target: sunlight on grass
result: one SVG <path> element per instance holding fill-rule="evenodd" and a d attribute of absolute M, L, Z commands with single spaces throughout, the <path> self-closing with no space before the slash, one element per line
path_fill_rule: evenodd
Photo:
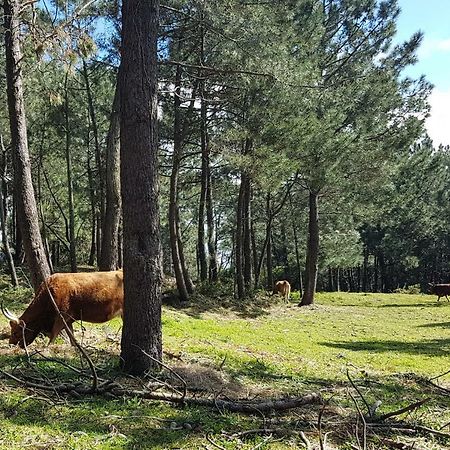
<path fill-rule="evenodd" d="M 316 305 L 305 308 L 298 308 L 294 300 L 287 305 L 275 297 L 270 299 L 261 294 L 255 303 L 238 305 L 230 298 L 208 303 L 194 301 L 187 309 L 165 306 L 163 310 L 163 337 L 165 351 L 180 356 L 192 373 L 192 381 L 212 370 L 217 375 L 212 381 L 219 391 L 225 387 L 238 395 L 278 396 L 283 394 L 296 395 L 317 390 L 341 407 L 354 408 L 344 388 L 349 385 L 346 374 L 348 368 L 363 390 L 369 404 L 382 399 L 380 411 L 385 412 L 424 398 L 424 388 L 414 377 L 418 375 L 429 377 L 443 373 L 450 368 L 450 302 L 437 303 L 435 297 L 424 295 L 323 293 L 317 295 Z M 247 448 L 223 439 L 222 430 L 240 430 L 260 427 L 260 417 L 247 417 L 199 408 L 175 408 L 168 404 L 131 399 L 86 398 L 82 401 L 52 398 L 31 393 L 2 378 L 0 402 L 0 450 L 32 448 L 66 449 L 179 448 L 192 449 L 205 447 L 205 433 L 211 433 L 216 443 L 224 448 Z M 84 324 L 85 332 L 78 324 L 75 334 L 87 345 L 103 376 L 119 377 L 117 370 L 122 320 L 115 319 L 105 324 Z M 35 357 L 32 367 L 49 380 L 70 378 L 73 374 L 58 363 L 58 359 L 77 366 L 79 360 L 72 348 L 61 340 L 51 347 L 45 347 L 47 339 L 39 338 L 31 348 L 40 350 L 56 359 L 52 362 Z M 426 408 L 417 413 L 417 419 L 437 428 L 450 421 L 450 401 L 442 395 L 436 395 Z M 8 323 L 4 317 L 0 317 L 0 329 L 4 338 L 0 343 L 0 364 L 3 369 L 12 371 L 20 364 L 27 365 L 23 351 L 7 345 Z M 30 301 L 30 290 L 13 291 L 8 289 L 0 292 L 0 296 L 8 307 L 19 314 Z M 294 448 L 286 441 L 259 448 Z M 246 440 L 250 448 L 263 443 L 261 436 Z M 448 375 L 438 381 L 449 385 L 450 379 Z"/>

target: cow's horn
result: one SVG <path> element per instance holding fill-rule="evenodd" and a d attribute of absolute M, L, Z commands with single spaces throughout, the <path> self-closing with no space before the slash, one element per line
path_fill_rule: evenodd
<path fill-rule="evenodd" d="M 19 323 L 19 319 L 16 315 L 12 313 L 7 309 L 4 308 L 3 303 L 1 303 L 1 311 L 7 319 L 8 319 L 14 322 Z"/>

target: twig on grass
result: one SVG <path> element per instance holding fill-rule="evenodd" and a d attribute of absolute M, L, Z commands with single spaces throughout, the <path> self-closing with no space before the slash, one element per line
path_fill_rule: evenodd
<path fill-rule="evenodd" d="M 368 403 L 363 395 L 350 376 L 349 370 L 347 367 L 346 375 L 347 373 L 347 377 L 350 382 L 352 386 L 356 391 L 364 403 L 366 407 L 369 417 L 371 417 L 371 409 Z"/>
<path fill-rule="evenodd" d="M 367 426 L 365 418 L 355 398 L 351 392 L 349 390 L 349 394 L 357 410 L 359 418 L 360 418 L 363 424 L 363 450 L 367 450 Z M 358 430 L 356 430 L 356 435 L 359 445 L 359 437 Z"/>
<path fill-rule="evenodd" d="M 430 401 L 430 398 L 427 398 L 414 403 L 413 403 L 402 408 L 382 415 L 375 418 L 376 423 L 377 422 L 381 422 L 389 418 L 397 416 L 402 414 L 406 412 L 412 411 L 418 408 L 429 401 Z"/>
<path fill-rule="evenodd" d="M 300 430 L 299 435 L 299 436 L 301 440 L 305 445 L 307 449 L 308 450 L 312 450 L 312 446 L 311 443 L 302 430 L 301 432 Z"/>
<path fill-rule="evenodd" d="M 177 378 L 180 380 L 183 386 L 183 392 L 182 394 L 181 401 L 186 397 L 187 393 L 187 384 L 183 377 L 177 373 L 171 368 L 167 365 L 152 356 L 142 349 L 141 350 L 144 355 L 151 359 L 153 361 L 159 364 L 163 367 L 165 368 Z"/>
<path fill-rule="evenodd" d="M 226 449 L 218 444 L 211 438 L 210 433 L 207 433 L 206 436 L 207 441 L 214 446 L 214 447 L 219 449 L 220 450 L 226 450 Z"/>
<path fill-rule="evenodd" d="M 431 378 L 428 380 L 430 381 L 440 378 L 448 374 L 450 374 L 450 370 L 447 370 L 447 371 L 441 374 Z"/>

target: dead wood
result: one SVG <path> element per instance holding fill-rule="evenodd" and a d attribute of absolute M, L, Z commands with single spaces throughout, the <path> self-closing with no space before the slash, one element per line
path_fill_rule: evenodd
<path fill-rule="evenodd" d="M 406 406 L 406 407 L 384 414 L 375 418 L 376 423 L 377 422 L 381 422 L 389 418 L 397 416 L 402 414 L 406 412 L 412 411 L 418 408 L 430 400 L 430 398 L 425 398 L 427 399 L 424 399 Z"/>
<path fill-rule="evenodd" d="M 246 401 L 240 400 L 227 400 L 174 395 L 169 393 L 158 393 L 145 389 L 139 390 L 131 389 L 127 389 L 115 382 L 109 380 L 95 386 L 86 386 L 73 383 L 48 384 L 31 382 L 20 378 L 1 369 L 0 371 L 4 376 L 17 382 L 28 388 L 49 391 L 59 394 L 67 394 L 75 396 L 81 395 L 100 394 L 108 393 L 118 397 L 137 397 L 150 400 L 164 401 L 179 404 L 186 404 L 200 406 L 211 407 L 232 412 L 239 412 L 249 414 L 254 414 L 256 410 L 257 412 L 284 411 L 311 404 L 322 404 L 322 399 L 320 395 L 316 393 L 307 394 L 301 397 L 293 397 L 287 398 Z"/>

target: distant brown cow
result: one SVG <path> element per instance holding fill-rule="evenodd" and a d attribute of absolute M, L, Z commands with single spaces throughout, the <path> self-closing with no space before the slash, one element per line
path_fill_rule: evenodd
<path fill-rule="evenodd" d="M 56 310 L 50 297 L 49 290 L 69 329 L 73 332 L 72 323 L 77 320 L 95 323 L 102 323 L 122 314 L 123 308 L 123 272 L 121 270 L 109 272 L 72 273 L 57 273 L 50 276 L 47 281 L 42 283 L 34 299 L 19 318 L 1 306 L 2 312 L 10 321 L 11 331 L 10 344 L 17 344 L 21 347 L 31 344 L 41 332 L 50 338 L 49 343 L 50 345 L 64 328 L 63 321 Z M 75 344 L 71 338 L 71 345 Z"/>
<path fill-rule="evenodd" d="M 438 301 L 439 301 L 441 297 L 446 297 L 447 301 L 449 301 L 448 295 L 450 295 L 450 284 L 439 284 L 429 283 L 430 288 L 430 292 L 438 296 Z"/>
<path fill-rule="evenodd" d="M 276 283 L 273 290 L 272 295 L 277 294 L 277 293 L 283 296 L 283 297 L 287 302 L 289 299 L 291 290 L 291 286 L 289 282 L 285 280 L 283 280 L 276 282 Z"/>

